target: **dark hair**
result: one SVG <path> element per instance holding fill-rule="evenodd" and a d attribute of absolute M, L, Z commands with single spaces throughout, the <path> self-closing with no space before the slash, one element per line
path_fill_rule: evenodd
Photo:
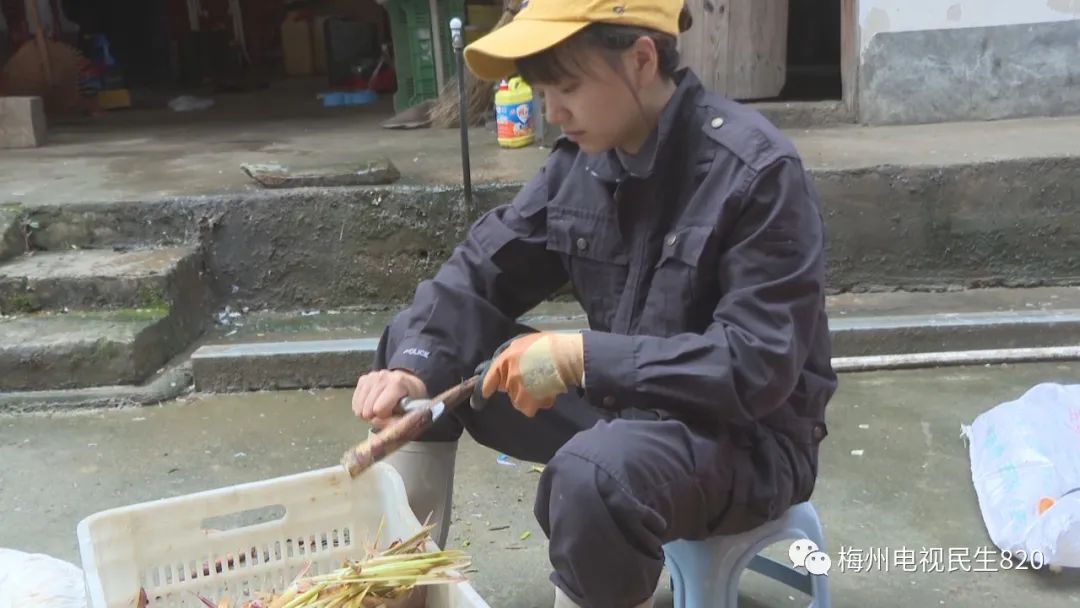
<path fill-rule="evenodd" d="M 516 67 L 519 75 L 526 81 L 532 83 L 550 83 L 559 81 L 566 77 L 580 75 L 585 69 L 582 64 L 582 51 L 593 49 L 602 51 L 609 64 L 621 73 L 617 60 L 618 53 L 629 48 L 641 37 L 651 38 L 656 46 L 660 75 L 666 79 L 672 80 L 680 62 L 677 37 L 647 28 L 606 23 L 593 23 L 554 48 L 517 60 Z M 686 32 L 692 25 L 692 16 L 685 4 L 680 13 L 678 26 L 680 32 Z"/>

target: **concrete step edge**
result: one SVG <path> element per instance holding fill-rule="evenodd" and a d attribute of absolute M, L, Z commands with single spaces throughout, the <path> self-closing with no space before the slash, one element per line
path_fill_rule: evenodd
<path fill-rule="evenodd" d="M 194 386 L 190 361 L 183 361 L 167 368 L 141 385 L 125 385 L 103 386 L 75 389 L 0 392 L 0 414 L 15 414 L 65 410 L 151 405 L 174 399 L 189 391 Z"/>
<path fill-rule="evenodd" d="M 926 327 L 943 327 L 1022 325 L 1037 325 L 1049 323 L 1073 323 L 1080 322 L 1080 309 L 1056 310 L 1022 312 L 998 312 L 994 311 L 954 313 L 939 313 L 900 315 L 861 315 L 831 316 L 829 322 L 831 330 L 835 332 L 856 331 L 871 329 L 896 329 Z"/>
<path fill-rule="evenodd" d="M 831 322 L 834 360 L 857 369 L 887 364 L 864 358 L 902 356 L 955 351 L 998 351 L 1011 348 L 1067 347 L 1080 344 L 1080 310 L 1013 313 L 960 313 L 875 317 L 844 317 Z M 194 382 L 199 391 L 224 392 L 271 389 L 351 386 L 361 374 L 371 366 L 378 343 L 378 338 L 246 342 L 202 345 L 192 355 Z M 554 331 L 577 331 L 573 328 L 561 328 Z"/>
<path fill-rule="evenodd" d="M 346 352 L 374 352 L 379 341 L 374 338 L 352 339 L 301 340 L 291 341 L 238 343 L 234 344 L 211 344 L 200 346 L 192 355 L 192 361 L 288 356 Z"/>
<path fill-rule="evenodd" d="M 1059 361 L 1073 361 L 1080 360 L 1080 346 L 992 349 L 864 356 L 844 357 L 833 357 L 832 362 L 833 369 L 839 373 L 849 373 L 887 370 L 979 365 L 1035 363 Z"/>

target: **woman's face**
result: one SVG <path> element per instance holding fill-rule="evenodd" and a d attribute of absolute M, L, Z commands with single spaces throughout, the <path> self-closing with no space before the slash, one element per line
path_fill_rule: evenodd
<path fill-rule="evenodd" d="M 625 69 L 621 75 L 598 53 L 592 53 L 582 61 L 582 70 L 557 82 L 531 85 L 544 94 L 547 121 L 560 127 L 567 138 L 574 142 L 586 153 L 595 154 L 626 146 L 627 142 L 636 141 L 643 127 L 642 108 L 635 94 L 641 84 L 632 69 Z"/>

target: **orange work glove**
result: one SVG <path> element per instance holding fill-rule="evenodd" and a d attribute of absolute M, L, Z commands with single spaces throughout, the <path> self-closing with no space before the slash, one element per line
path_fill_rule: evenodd
<path fill-rule="evenodd" d="M 529 417 L 534 417 L 539 410 L 552 407 L 556 397 L 568 391 L 571 386 L 580 386 L 584 368 L 583 337 L 581 333 L 567 334 L 548 332 L 538 332 L 524 335 L 508 342 L 497 350 L 494 358 L 486 368 L 481 364 L 481 378 L 477 388 L 482 399 L 474 401 L 474 407 L 479 407 L 497 391 L 507 393 L 514 407 Z"/>

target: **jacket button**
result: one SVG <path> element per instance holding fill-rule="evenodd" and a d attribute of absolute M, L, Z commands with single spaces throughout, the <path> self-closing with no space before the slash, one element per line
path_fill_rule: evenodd
<path fill-rule="evenodd" d="M 723 126 L 725 122 L 722 117 L 716 117 L 711 120 L 710 124 L 712 128 L 719 128 Z"/>
<path fill-rule="evenodd" d="M 678 238 L 677 234 L 672 233 L 668 235 L 665 242 L 669 246 L 674 246 L 677 242 Z"/>
<path fill-rule="evenodd" d="M 577 238 L 576 245 L 579 250 L 586 250 L 588 247 L 588 241 L 584 238 Z"/>
<path fill-rule="evenodd" d="M 812 435 L 815 440 L 819 440 L 823 439 L 825 435 L 823 426 L 819 424 L 815 424 L 813 428 Z"/>
<path fill-rule="evenodd" d="M 609 408 L 614 406 L 616 401 L 614 396 L 608 395 L 603 398 L 602 402 L 604 406 Z"/>

